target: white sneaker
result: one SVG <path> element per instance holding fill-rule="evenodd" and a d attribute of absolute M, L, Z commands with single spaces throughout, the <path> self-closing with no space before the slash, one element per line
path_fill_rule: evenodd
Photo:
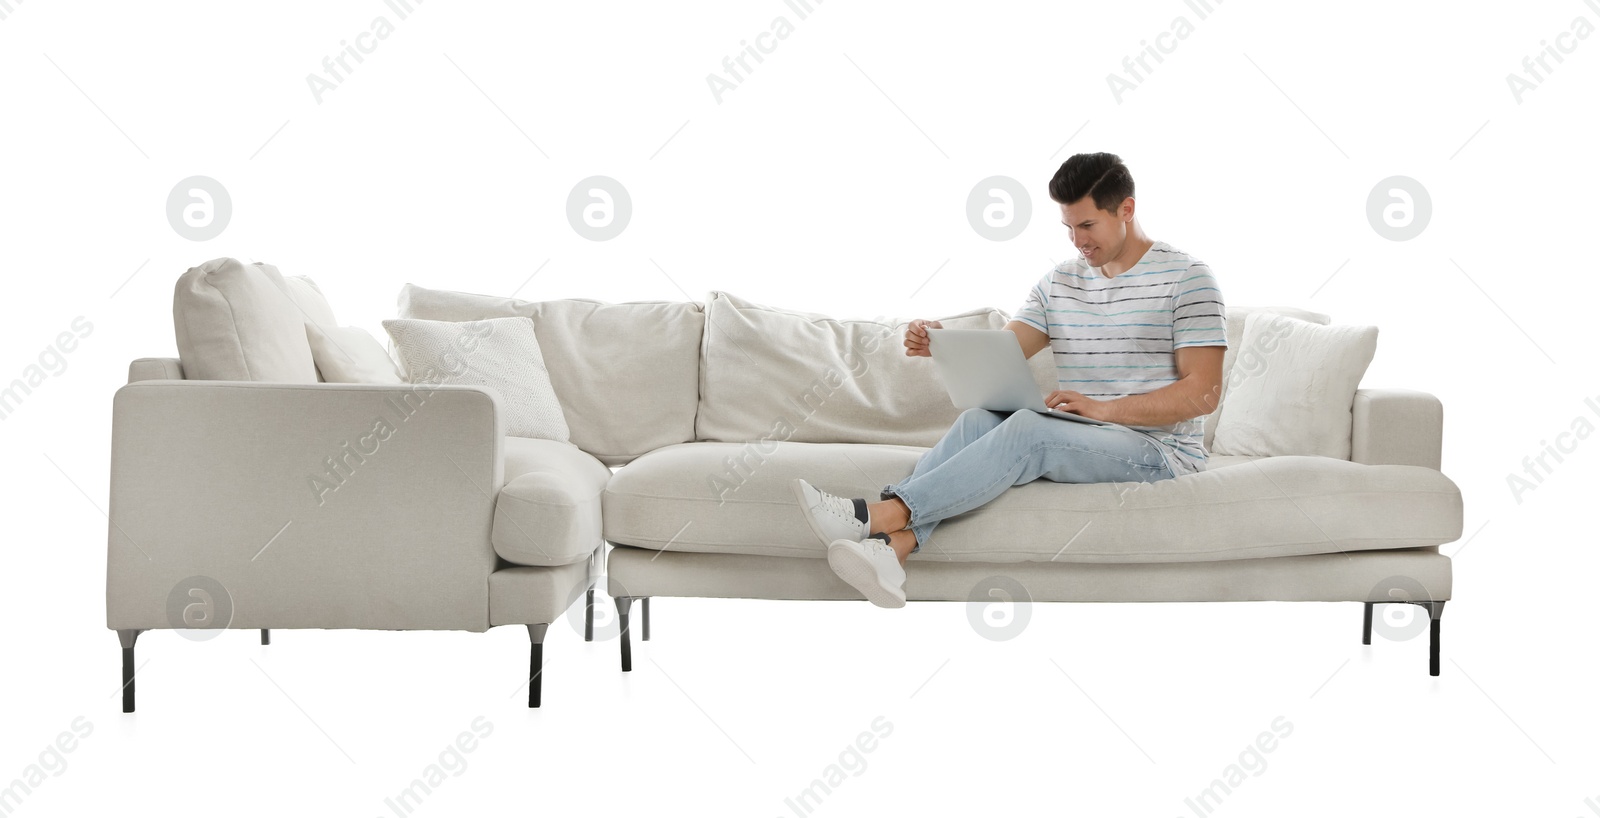
<path fill-rule="evenodd" d="M 842 539 L 832 542 L 828 549 L 828 563 L 837 575 L 859 591 L 876 606 L 888 608 L 900 608 L 906 605 L 904 586 L 906 575 L 893 548 L 877 537 L 869 537 L 859 541 Z"/>
<path fill-rule="evenodd" d="M 825 547 L 837 540 L 844 539 L 855 541 L 866 539 L 870 535 L 869 522 L 863 522 L 856 514 L 856 501 L 827 493 L 815 488 L 801 478 L 795 478 L 790 482 L 793 492 L 807 522 L 811 529 Z"/>

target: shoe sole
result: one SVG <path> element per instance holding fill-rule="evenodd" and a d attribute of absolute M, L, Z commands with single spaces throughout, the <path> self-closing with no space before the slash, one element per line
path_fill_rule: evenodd
<path fill-rule="evenodd" d="M 823 532 L 810 511 L 807 498 L 802 487 L 804 482 L 802 478 L 792 478 L 790 485 L 798 507 L 809 528 L 813 531 L 814 535 L 824 547 L 828 547 L 835 538 Z"/>
<path fill-rule="evenodd" d="M 851 586 L 863 593 L 867 600 L 880 607 L 891 608 L 905 607 L 905 597 L 883 586 L 873 565 L 863 556 L 848 546 L 849 540 L 840 540 L 828 547 L 828 562 L 831 569 Z"/>

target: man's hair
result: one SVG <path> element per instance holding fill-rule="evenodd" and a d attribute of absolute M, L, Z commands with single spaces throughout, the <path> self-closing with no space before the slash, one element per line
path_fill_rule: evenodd
<path fill-rule="evenodd" d="M 1090 195 L 1098 209 L 1115 212 L 1125 198 L 1134 197 L 1135 187 L 1130 171 L 1120 158 L 1114 154 L 1101 152 L 1073 155 L 1061 165 L 1049 184 L 1049 193 L 1052 199 L 1061 204 L 1070 204 Z"/>

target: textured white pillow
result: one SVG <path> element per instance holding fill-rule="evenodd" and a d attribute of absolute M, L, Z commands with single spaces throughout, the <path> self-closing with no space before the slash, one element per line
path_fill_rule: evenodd
<path fill-rule="evenodd" d="M 569 441 L 569 429 L 550 380 L 530 318 L 517 317 L 455 322 L 414 319 L 389 319 L 382 324 L 392 339 L 407 381 L 414 383 L 482 385 L 497 392 L 507 412 L 505 429 L 508 436 Z"/>
<path fill-rule="evenodd" d="M 1324 326 L 1277 314 L 1256 311 L 1246 318 L 1242 344 L 1229 377 L 1227 408 L 1216 430 L 1214 453 L 1228 455 L 1315 455 L 1348 460 L 1351 450 L 1352 405 L 1357 388 L 1374 355 L 1378 332 L 1375 326 L 1332 325 Z"/>
<path fill-rule="evenodd" d="M 391 384 L 404 383 L 395 361 L 370 333 L 358 327 L 326 327 L 310 321 L 304 324 L 316 366 L 326 382 L 339 383 L 374 383 Z"/>

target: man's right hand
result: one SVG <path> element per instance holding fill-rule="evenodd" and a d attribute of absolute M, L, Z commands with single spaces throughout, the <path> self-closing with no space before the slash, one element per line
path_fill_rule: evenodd
<path fill-rule="evenodd" d="M 930 321 L 923 319 L 914 319 L 909 323 L 904 342 L 907 356 L 914 356 L 930 357 L 928 328 L 943 328 L 939 321 Z"/>

